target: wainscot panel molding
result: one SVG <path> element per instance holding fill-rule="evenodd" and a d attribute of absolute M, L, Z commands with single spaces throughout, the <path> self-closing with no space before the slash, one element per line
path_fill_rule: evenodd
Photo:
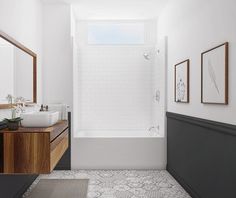
<path fill-rule="evenodd" d="M 167 169 L 174 177 L 185 189 L 194 198 L 236 198 L 236 187 L 235 189 L 236 181 L 236 126 L 228 124 L 211 121 L 193 117 L 167 112 Z"/>

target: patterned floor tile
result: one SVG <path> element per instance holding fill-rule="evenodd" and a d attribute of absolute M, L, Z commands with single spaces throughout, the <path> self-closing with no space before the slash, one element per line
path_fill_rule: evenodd
<path fill-rule="evenodd" d="M 168 172 L 164 170 L 163 171 L 153 170 L 138 171 L 132 170 L 119 170 L 121 171 L 113 170 L 93 170 L 89 171 L 83 170 L 76 170 L 72 171 L 54 171 L 48 175 L 40 175 L 27 191 L 23 197 L 26 197 L 38 182 L 41 179 L 76 179 L 76 178 L 80 179 L 89 178 L 88 198 L 191 198 L 188 194 Z"/>

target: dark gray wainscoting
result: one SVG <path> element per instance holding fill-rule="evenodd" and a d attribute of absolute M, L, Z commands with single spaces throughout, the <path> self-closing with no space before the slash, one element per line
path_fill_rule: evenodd
<path fill-rule="evenodd" d="M 168 112 L 167 115 L 167 169 L 190 194 L 194 198 L 236 198 L 236 126 L 212 121 L 177 114 Z"/>
<path fill-rule="evenodd" d="M 21 198 L 24 193 L 28 188 L 34 181 L 38 176 L 39 175 L 21 175 L 23 174 L 15 175 L 10 175 L 0 174 L 0 198 Z M 55 170 L 70 170 L 71 168 L 71 138 L 70 140 L 71 134 L 71 114 L 69 111 L 68 115 L 69 129 L 69 147 L 55 168 Z M 4 167 L 3 166 L 3 160 L 2 154 L 3 156 L 2 142 L 3 138 L 1 134 L 0 136 L 0 168 Z M 6 123 L 2 122 L 0 122 L 0 129 L 6 128 Z"/>

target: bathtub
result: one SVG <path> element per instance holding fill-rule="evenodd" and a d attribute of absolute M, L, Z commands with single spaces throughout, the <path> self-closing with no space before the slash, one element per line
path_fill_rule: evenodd
<path fill-rule="evenodd" d="M 77 137 L 86 138 L 92 137 L 93 138 L 135 138 L 141 137 L 139 138 L 148 138 L 152 137 L 153 138 L 158 137 L 156 138 L 161 137 L 161 135 L 155 132 L 150 132 L 146 130 L 85 130 L 81 131 L 78 131 L 80 132 L 76 135 Z"/>
<path fill-rule="evenodd" d="M 85 131 L 79 131 L 72 139 L 72 169 L 166 169 L 166 137 L 156 134 L 151 134 L 145 130 L 87 130 Z"/>

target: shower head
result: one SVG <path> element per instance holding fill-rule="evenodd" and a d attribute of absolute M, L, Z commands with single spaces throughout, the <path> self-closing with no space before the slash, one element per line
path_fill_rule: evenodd
<path fill-rule="evenodd" d="M 150 60 L 150 55 L 148 53 L 144 53 L 143 55 L 146 60 Z"/>

